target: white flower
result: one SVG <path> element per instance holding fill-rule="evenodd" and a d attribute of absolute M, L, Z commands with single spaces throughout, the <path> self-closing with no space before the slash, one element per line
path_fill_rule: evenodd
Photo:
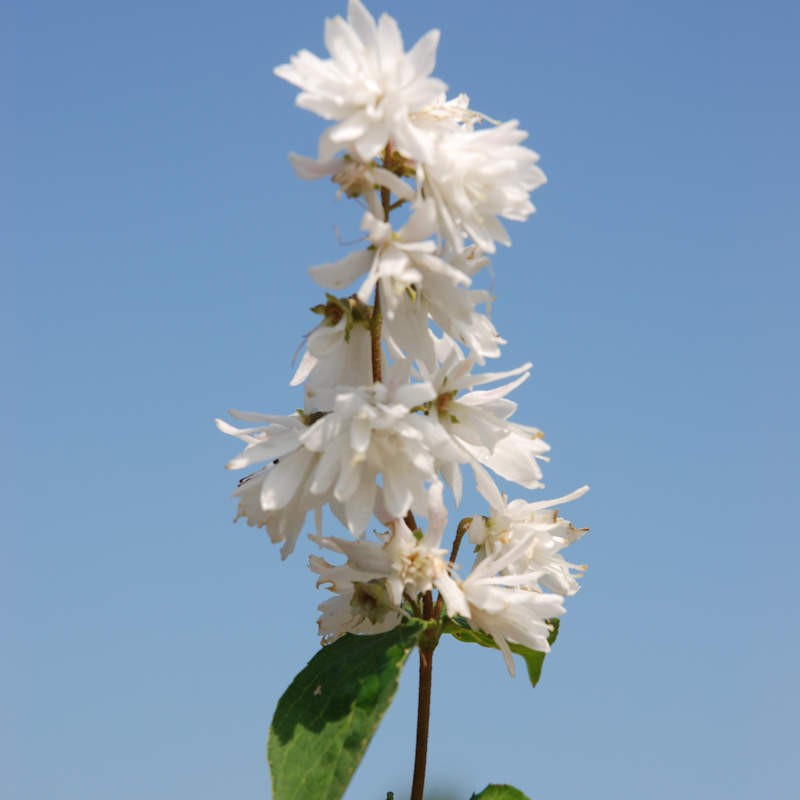
<path fill-rule="evenodd" d="M 463 593 L 451 576 L 445 550 L 440 545 L 447 519 L 442 497 L 442 484 L 434 481 L 427 493 L 427 532 L 411 531 L 403 518 L 395 519 L 390 525 L 392 531 L 381 536 L 381 542 L 343 540 L 338 538 L 311 537 L 322 547 L 347 557 L 346 564 L 335 566 L 318 557 L 312 557 L 309 563 L 312 570 L 319 575 L 317 586 L 325 584 L 336 596 L 320 605 L 319 629 L 325 644 L 346 632 L 360 633 L 387 630 L 399 623 L 405 598 L 417 602 L 422 594 L 437 589 L 441 594 L 450 615 L 467 615 L 469 611 Z"/>
<path fill-rule="evenodd" d="M 276 416 L 234 410 L 230 412 L 233 417 L 245 421 L 264 423 L 255 428 L 239 429 L 222 420 L 216 419 L 217 426 L 222 432 L 236 437 L 246 444 L 244 451 L 225 466 L 230 469 L 242 469 L 264 461 L 272 463 L 241 480 L 233 494 L 239 501 L 238 511 L 234 521 L 244 518 L 250 526 L 265 528 L 273 544 L 283 542 L 281 554 L 285 559 L 292 551 L 309 511 L 316 511 L 318 531 L 320 527 L 320 510 L 326 499 L 325 495 L 311 493 L 309 483 L 319 460 L 319 455 L 301 447 L 300 437 L 307 425 L 298 415 Z"/>
<path fill-rule="evenodd" d="M 234 470 L 265 461 L 272 463 L 244 480 L 234 494 L 241 500 L 237 518 L 245 517 L 249 524 L 266 527 L 273 542 L 284 541 L 283 556 L 290 554 L 309 510 L 318 511 L 326 502 L 354 536 L 361 538 L 378 503 L 378 476 L 381 482 L 380 509 L 392 519 L 402 519 L 410 510 L 426 508 L 426 487 L 436 480 L 436 465 L 464 457 L 453 445 L 440 424 L 418 411 L 436 396 L 432 386 L 423 382 L 409 383 L 409 363 L 397 362 L 386 370 L 386 382 L 352 388 L 339 386 L 332 392 L 330 408 L 307 414 L 279 417 L 253 413 L 231 412 L 236 418 L 268 424 L 262 427 L 241 430 L 217 419 L 219 429 L 246 442 L 245 450 L 226 466 Z"/>
<path fill-rule="evenodd" d="M 523 588 L 526 581 L 530 579 L 528 575 L 510 576 L 501 574 L 527 544 L 524 539 L 516 548 L 512 548 L 501 556 L 491 555 L 476 563 L 471 573 L 460 585 L 468 604 L 469 614 L 465 616 L 472 628 L 484 631 L 492 637 L 500 650 L 511 677 L 516 673 L 509 644 L 515 643 L 540 652 L 549 652 L 548 636 L 552 630 L 547 621 L 564 614 L 563 597 L 557 594 L 542 593 Z"/>
<path fill-rule="evenodd" d="M 337 566 L 331 564 L 321 557 L 312 555 L 309 559 L 309 568 L 319 576 L 317 583 L 318 588 L 324 586 L 335 594 L 317 607 L 322 613 L 318 620 L 318 630 L 323 645 L 330 644 L 345 633 L 364 634 L 377 634 L 393 629 L 402 621 L 403 615 L 397 605 L 389 596 L 385 582 L 379 577 L 371 577 L 372 573 L 352 566 L 350 562 Z M 364 541 L 347 543 L 364 550 L 374 543 Z M 358 564 L 358 556 L 353 561 Z"/>
<path fill-rule="evenodd" d="M 416 412 L 417 408 L 436 396 L 431 386 L 425 383 L 408 384 L 408 365 L 394 364 L 385 383 L 347 389 L 342 386 L 337 393 L 331 410 L 300 436 L 303 447 L 320 456 L 308 489 L 315 495 L 332 494 L 331 507 L 354 536 L 362 536 L 375 509 L 378 490 L 376 477 L 381 476 L 383 505 L 391 518 L 403 518 L 411 509 L 425 507 L 426 484 L 434 480 L 437 461 L 460 457 L 438 424 Z"/>
<path fill-rule="evenodd" d="M 363 197 L 370 212 L 376 217 L 382 218 L 383 212 L 378 190 L 385 187 L 398 198 L 405 201 L 413 201 L 415 193 L 413 189 L 397 175 L 372 161 L 363 162 L 355 159 L 347 154 L 322 162 L 292 153 L 288 156 L 299 178 L 313 180 L 329 177 L 341 187 L 337 196 L 345 195 L 350 198 Z"/>
<path fill-rule="evenodd" d="M 292 387 L 304 383 L 305 397 L 304 411 L 308 414 L 330 409 L 337 386 L 350 386 L 367 385 L 372 382 L 371 357 L 370 309 L 354 297 L 338 298 L 328 295 L 326 303 L 316 306 L 312 310 L 323 315 L 323 321 L 306 336 L 305 351 L 291 382 Z"/>
<path fill-rule="evenodd" d="M 291 58 L 290 63 L 275 68 L 275 74 L 301 89 L 296 101 L 299 106 L 337 123 L 323 133 L 319 143 L 319 158 L 326 161 L 343 149 L 365 161 L 377 156 L 390 142 L 405 155 L 425 162 L 432 156 L 430 135 L 412 122 L 410 115 L 434 103 L 446 87 L 440 80 L 429 77 L 434 67 L 439 32 L 433 29 L 420 39 L 408 53 L 404 52 L 403 42 L 396 20 L 385 14 L 376 22 L 359 0 L 349 0 L 347 21 L 337 16 L 325 22 L 325 43 L 331 58 L 324 60 L 304 49 Z"/>
<path fill-rule="evenodd" d="M 477 311 L 475 307 L 482 304 L 488 307 L 494 297 L 486 290 L 465 289 L 448 293 L 437 276 L 422 287 L 419 300 L 442 331 L 451 336 L 472 353 L 479 364 L 483 364 L 486 358 L 497 358 L 500 354 L 500 346 L 507 343 L 498 333 L 488 315 Z M 490 264 L 488 257 L 476 246 L 472 245 L 459 252 L 450 249 L 446 257 L 453 266 L 471 277 Z"/>
<path fill-rule="evenodd" d="M 582 574 L 586 567 L 567 562 L 559 551 L 580 539 L 588 529 L 577 529 L 567 520 L 560 517 L 556 506 L 579 498 L 589 490 L 587 485 L 563 497 L 530 503 L 518 499 L 493 509 L 490 517 L 475 517 L 469 527 L 469 538 L 485 554 L 500 555 L 517 546 L 523 540 L 528 544 L 517 552 L 517 557 L 504 568 L 507 575 L 530 575 L 527 588 L 540 590 L 545 589 L 564 595 L 574 595 L 580 588 L 574 573 Z"/>
<path fill-rule="evenodd" d="M 530 364 L 503 372 L 471 374 L 476 358 L 471 354 L 467 359 L 453 340 L 445 336 L 440 339 L 433 337 L 437 366 L 434 371 L 418 361 L 417 368 L 420 379 L 432 385 L 436 392 L 436 398 L 430 406 L 430 415 L 435 415 L 454 443 L 464 454 L 475 474 L 477 489 L 495 507 L 503 503 L 500 493 L 484 467 L 526 488 L 541 488 L 541 471 L 536 460 L 544 460 L 549 449 L 538 429 L 508 421 L 518 406 L 506 396 L 529 377 Z M 452 461 L 441 465 L 442 475 L 451 487 L 458 503 L 461 493 L 462 481 L 459 463 Z M 493 389 L 477 390 L 476 386 L 501 381 L 508 378 L 517 379 Z"/>
<path fill-rule="evenodd" d="M 337 262 L 318 265 L 309 270 L 313 279 L 324 288 L 339 289 L 345 288 L 366 273 L 366 277 L 356 294 L 361 302 L 368 302 L 376 285 L 380 283 L 384 316 L 391 319 L 406 294 L 438 279 L 452 286 L 470 283 L 470 276 L 437 255 L 437 244 L 431 237 L 435 224 L 435 210 L 431 203 L 419 202 L 415 207 L 406 225 L 395 233 L 389 223 L 380 220 L 367 211 L 363 218 L 362 227 L 367 233 L 372 245 L 367 249 L 354 252 Z"/>
<path fill-rule="evenodd" d="M 508 234 L 498 218 L 523 222 L 535 209 L 529 198 L 529 193 L 546 182 L 545 174 L 536 165 L 539 155 L 519 144 L 529 135 L 518 128 L 518 121 L 509 121 L 500 125 L 478 130 L 458 129 L 438 137 L 436 157 L 420 169 L 423 195 L 435 201 L 443 234 L 454 248 L 462 250 L 465 235 L 483 250 L 491 253 L 495 251 L 494 241 L 510 246 Z"/>
<path fill-rule="evenodd" d="M 435 359 L 430 334 L 429 323 L 430 319 L 445 333 L 451 336 L 473 352 L 477 361 L 482 364 L 486 358 L 494 358 L 500 356 L 500 345 L 505 344 L 489 318 L 477 310 L 477 305 L 489 303 L 492 298 L 485 290 L 467 289 L 456 285 L 442 274 L 429 273 L 418 287 L 414 287 L 394 306 L 392 316 L 385 320 L 384 335 L 390 347 L 402 354 L 432 365 Z"/>

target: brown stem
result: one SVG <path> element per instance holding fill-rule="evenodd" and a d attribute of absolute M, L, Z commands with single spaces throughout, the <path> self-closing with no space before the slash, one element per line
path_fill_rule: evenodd
<path fill-rule="evenodd" d="M 451 565 L 453 565 L 457 556 L 461 541 L 463 537 L 468 530 L 472 521 L 472 517 L 466 517 L 461 520 L 458 525 L 449 560 Z"/>
<path fill-rule="evenodd" d="M 452 571 L 458 552 L 460 544 L 472 521 L 472 517 L 466 517 L 459 522 L 453 544 L 449 560 L 450 570 Z M 435 609 L 435 617 L 439 619 L 444 602 L 440 592 L 437 599 Z"/>
<path fill-rule="evenodd" d="M 391 200 L 391 195 L 390 190 L 382 187 L 380 191 L 381 195 L 381 200 L 384 214 L 384 218 L 388 223 L 390 211 L 394 209 Z"/>
<path fill-rule="evenodd" d="M 411 794 L 411 800 L 423 800 L 426 767 L 432 681 L 432 664 L 433 652 L 419 648 L 419 684 L 417 730 L 414 771 Z"/>
<path fill-rule="evenodd" d="M 416 742 L 414 768 L 410 800 L 423 800 L 427 758 L 432 682 L 432 666 L 433 652 L 439 639 L 436 634 L 430 635 L 426 630 L 421 639 L 419 645 L 419 681 Z M 433 601 L 432 592 L 428 591 L 423 597 L 423 615 L 426 620 L 433 619 L 435 611 Z"/>
<path fill-rule="evenodd" d="M 370 329 L 371 337 L 371 348 L 372 376 L 374 384 L 382 381 L 382 351 L 381 347 L 382 333 L 382 323 L 383 323 L 381 306 L 380 283 L 376 284 Z"/>
<path fill-rule="evenodd" d="M 389 219 L 389 214 L 392 209 L 391 198 L 391 193 L 389 189 L 382 186 L 380 190 L 381 199 L 384 215 L 384 219 L 387 223 Z M 391 143 L 390 141 L 386 146 L 383 155 L 383 167 L 390 170 L 392 169 L 391 163 L 393 155 L 393 151 Z"/>

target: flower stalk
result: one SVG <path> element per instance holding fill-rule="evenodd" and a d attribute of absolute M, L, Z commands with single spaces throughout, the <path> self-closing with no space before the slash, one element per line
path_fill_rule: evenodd
<path fill-rule="evenodd" d="M 511 420 L 517 406 L 507 396 L 530 376 L 530 363 L 506 371 L 485 371 L 486 360 L 499 357 L 504 342 L 488 315 L 492 294 L 474 285 L 499 245 L 512 244 L 502 220 L 523 221 L 534 211 L 529 194 L 546 180 L 516 121 L 501 123 L 471 109 L 466 94 L 446 99 L 447 85 L 431 75 L 440 32 L 431 30 L 406 53 L 396 22 L 385 14 L 377 22 L 359 0 L 348 0 L 348 18 L 329 19 L 324 37 L 332 55 L 326 61 L 303 49 L 274 73 L 300 89 L 298 104 L 333 123 L 321 135 L 317 159 L 291 154 L 293 167 L 302 179 L 331 178 L 341 195 L 361 202 L 366 245 L 337 261 L 310 267 L 311 276 L 326 292 L 326 302 L 311 309 L 323 319 L 306 337 L 304 353 L 291 384 L 303 387 L 303 408 L 289 415 L 230 412 L 245 428 L 218 419 L 218 427 L 245 445 L 227 467 L 249 470 L 235 491 L 239 517 L 266 532 L 285 558 L 293 551 L 310 513 L 317 524 L 312 541 L 339 564 L 315 553 L 308 566 L 332 595 L 320 604 L 319 633 L 325 646 L 351 633 L 357 637 L 415 630 L 403 624 L 412 616 L 425 623 L 416 642 L 419 658 L 418 709 L 411 800 L 423 800 L 428 749 L 434 652 L 443 631 L 471 631 L 471 639 L 499 649 L 512 676 L 515 669 L 511 650 L 543 654 L 549 650 L 552 627 L 584 568 L 566 561 L 560 551 L 584 534 L 558 515 L 556 504 L 578 499 L 587 487 L 554 501 L 510 500 L 498 489 L 497 478 L 528 491 L 542 488 L 541 466 L 550 450 L 538 429 Z M 465 474 L 472 478 L 485 510 L 462 517 L 447 548 L 448 491 L 451 505 L 461 504 Z M 350 537 L 323 535 L 321 524 L 327 507 Z M 462 570 L 455 561 L 467 536 L 476 554 L 471 569 Z M 393 227 L 390 213 L 408 203 L 406 224 Z"/>

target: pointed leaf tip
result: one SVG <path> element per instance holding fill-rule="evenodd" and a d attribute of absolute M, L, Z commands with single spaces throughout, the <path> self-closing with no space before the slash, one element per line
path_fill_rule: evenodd
<path fill-rule="evenodd" d="M 466 620 L 458 619 L 449 619 L 443 631 L 461 642 L 478 644 L 483 647 L 493 649 L 499 649 L 492 637 L 482 631 L 475 630 L 469 627 Z M 529 681 L 532 687 L 536 687 L 541 677 L 541 672 L 546 654 L 515 643 L 509 643 L 509 648 L 511 652 L 522 657 L 526 665 Z M 558 636 L 560 620 L 555 618 L 548 621 L 552 629 L 547 642 L 552 646 Z"/>

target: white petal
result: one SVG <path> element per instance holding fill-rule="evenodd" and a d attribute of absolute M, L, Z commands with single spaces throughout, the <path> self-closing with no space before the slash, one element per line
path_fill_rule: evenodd
<path fill-rule="evenodd" d="M 297 176 L 306 180 L 314 180 L 333 175 L 340 169 L 342 163 L 341 159 L 335 159 L 330 161 L 322 162 L 300 155 L 290 152 L 289 157 L 290 162 Z"/>
<path fill-rule="evenodd" d="M 314 356 L 306 349 L 295 373 L 290 383 L 290 386 L 297 386 L 304 382 L 312 371 L 318 362 L 318 358 Z"/>
<path fill-rule="evenodd" d="M 491 507 L 496 508 L 502 506 L 502 497 L 494 482 L 484 468 L 474 460 L 469 461 L 474 473 L 476 482 L 476 487 L 481 495 L 485 498 Z"/>
<path fill-rule="evenodd" d="M 363 43 L 368 47 L 375 47 L 376 25 L 375 20 L 363 4 L 358 0 L 349 0 L 348 5 L 348 19 L 354 30 Z"/>
<path fill-rule="evenodd" d="M 393 518 L 400 519 L 406 515 L 412 502 L 413 494 L 409 483 L 419 481 L 413 473 L 409 476 L 409 469 L 403 469 L 403 461 L 392 465 L 391 470 L 387 464 L 383 477 L 383 496 L 386 509 Z"/>
<path fill-rule="evenodd" d="M 364 533 L 371 517 L 375 503 L 377 488 L 374 479 L 362 481 L 355 492 L 345 506 L 345 511 L 347 518 L 347 527 L 354 536 L 361 537 Z"/>
<path fill-rule="evenodd" d="M 365 250 L 361 250 L 350 254 L 340 261 L 316 266 L 309 269 L 310 275 L 317 283 L 325 288 L 342 289 L 348 286 L 360 276 L 369 270 L 373 257 L 372 252 Z"/>
<path fill-rule="evenodd" d="M 408 58 L 416 74 L 424 76 L 428 76 L 433 71 L 436 61 L 436 51 L 440 37 L 440 31 L 436 29 L 432 29 L 419 39 L 408 54 Z"/>
<path fill-rule="evenodd" d="M 260 496 L 262 508 L 266 511 L 273 511 L 285 507 L 291 500 L 298 488 L 307 464 L 301 459 L 289 457 L 270 469 L 263 482 Z"/>
<path fill-rule="evenodd" d="M 339 470 L 340 456 L 338 449 L 331 447 L 325 449 L 322 453 L 316 468 L 313 474 L 313 478 L 309 486 L 309 491 L 314 494 L 320 495 L 328 492 L 333 484 Z"/>

